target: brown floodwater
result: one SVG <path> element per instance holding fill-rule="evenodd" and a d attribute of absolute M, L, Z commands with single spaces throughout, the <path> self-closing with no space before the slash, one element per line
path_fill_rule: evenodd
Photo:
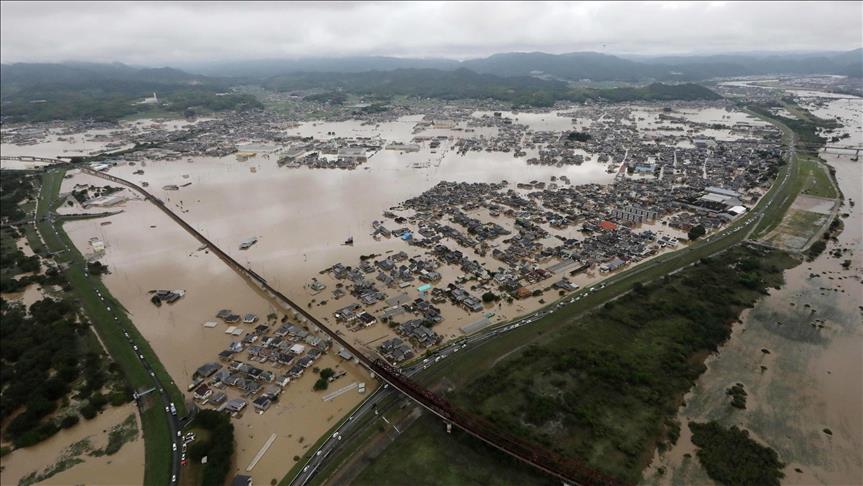
<path fill-rule="evenodd" d="M 103 278 L 111 293 L 123 304 L 138 328 L 156 351 L 167 370 L 183 392 L 191 384 L 194 371 L 205 362 L 217 361 L 217 354 L 236 338 L 225 333 L 225 324 L 205 329 L 204 322 L 215 320 L 218 309 L 229 308 L 240 314 L 253 313 L 263 319 L 271 312 L 281 313 L 219 259 L 208 252 L 198 251 L 200 244 L 155 207 L 137 197 L 122 205 L 123 213 L 108 218 L 74 221 L 64 226 L 77 248 L 87 254 L 91 237 L 97 236 L 106 244 L 105 253 L 99 260 L 109 266 L 111 273 Z M 260 460 L 251 473 L 256 482 L 267 483 L 274 478 L 280 479 L 293 465 L 292 456 L 298 455 L 366 396 L 353 390 L 329 402 L 322 402 L 322 393 L 312 392 L 315 375 L 308 371 L 301 379 L 291 382 L 285 389 L 278 402 L 262 415 L 255 414 L 250 404 L 242 416 L 235 420 L 237 447 L 236 471 L 242 473 L 272 433 L 279 435 L 273 448 Z M 347 375 L 333 383 L 334 388 L 357 382 L 368 382 L 367 395 L 376 386 L 359 367 L 327 355 L 314 365 L 347 371 Z M 149 302 L 150 289 L 184 289 L 187 293 L 179 302 L 158 307 Z M 63 183 L 63 192 L 80 182 L 95 183 L 101 181 L 79 174 Z M 228 390 L 229 398 L 241 398 L 235 391 Z M 101 225 L 105 221 L 111 221 L 111 225 Z"/>
<path fill-rule="evenodd" d="M 549 180 L 553 176 L 568 176 L 574 184 L 611 182 L 615 175 L 606 173 L 606 165 L 589 160 L 580 166 L 528 166 L 524 160 L 533 154 L 518 158 L 499 152 L 472 152 L 459 157 L 446 141 L 433 155 L 426 145 L 418 154 L 383 150 L 353 171 L 277 167 L 277 156 L 259 154 L 242 163 L 234 157 L 149 162 L 113 167 L 110 172 L 134 182 L 149 182 L 148 189 L 216 244 L 268 280 L 274 286 L 299 302 L 316 301 L 309 310 L 369 352 L 393 332 L 381 323 L 354 333 L 332 322 L 332 311 L 354 300 L 348 296 L 337 301 L 330 298 L 336 282 L 318 272 L 338 262 L 356 266 L 360 256 L 405 250 L 411 257 L 420 253 L 397 238 L 372 239 L 371 222 L 382 218 L 382 212 L 444 180 L 483 182 Z M 197 366 L 217 359 L 216 355 L 237 337 L 224 334 L 225 324 L 205 328 L 219 309 L 228 308 L 239 314 L 254 313 L 263 319 L 270 312 L 283 313 L 213 255 L 199 250 L 200 244 L 155 207 L 130 193 L 131 200 L 106 210 L 123 210 L 120 214 L 104 218 L 68 222 L 64 225 L 76 247 L 84 254 L 91 253 L 90 238 L 99 238 L 105 245 L 104 255 L 98 257 L 112 272 L 102 278 L 113 295 L 121 302 L 181 390 L 185 391 Z M 249 407 L 235 422 L 237 442 L 236 472 L 243 472 L 272 433 L 278 434 L 275 444 L 250 473 L 258 484 L 281 478 L 304 450 L 365 397 L 354 390 L 325 403 L 321 393 L 311 392 L 315 376 L 308 373 L 286 387 L 278 403 L 260 416 Z M 326 138 L 329 131 L 345 137 L 369 136 L 397 142 L 410 142 L 416 119 L 408 118 L 376 127 L 355 122 L 305 123 L 286 132 Z M 446 320 L 435 330 L 449 339 L 462 335 L 460 328 L 483 318 L 447 304 L 442 307 Z M 367 373 L 351 363 L 339 362 L 332 352 L 315 365 L 343 369 L 347 374 L 332 385 L 331 391 L 355 382 L 367 382 L 370 394 L 374 386 Z M 509 319 L 540 307 L 539 296 L 488 309 L 494 322 Z M 184 289 L 187 295 L 175 304 L 156 307 L 149 302 L 149 289 Z M 546 114 L 518 114 L 529 124 L 551 128 L 571 124 L 570 119 Z M 105 185 L 105 181 L 78 173 L 63 182 L 62 191 L 68 192 L 77 184 Z M 571 280 L 585 287 L 607 275 L 590 271 Z M 306 286 L 316 276 L 329 287 L 312 298 Z M 440 270 L 446 284 L 461 275 L 458 269 L 444 265 Z M 420 134 L 465 136 L 465 131 L 427 130 Z M 237 248 L 240 242 L 255 235 L 259 242 L 244 252 Z M 501 262 L 477 256 L 490 270 L 501 266 Z M 472 136 L 492 136 L 493 129 L 479 129 Z M 176 191 L 161 189 L 167 185 L 191 184 Z M 656 225 L 652 229 L 679 236 L 674 230 Z M 413 300 L 418 292 L 412 287 L 403 290 Z M 22 154 L 40 155 L 27 147 L 19 147 Z M 348 236 L 354 237 L 354 246 L 341 245 Z M 550 232 L 569 236 L 570 229 Z M 380 313 L 383 303 L 371 309 Z M 402 291 L 389 290 L 390 297 Z M 50 144 L 45 153 L 57 148 Z M 132 174 L 142 168 L 144 175 Z"/>
<path fill-rule="evenodd" d="M 863 256 L 863 213 L 860 202 L 863 191 L 863 174 L 860 162 L 852 162 L 849 154 L 822 153 L 822 157 L 836 169 L 837 182 L 846 198 L 840 211 L 845 227 L 837 242 L 828 244 L 827 250 L 813 262 L 805 262 L 785 272 L 786 284 L 757 303 L 753 309 L 744 312 L 728 343 L 705 363 L 708 368 L 688 395 L 678 417 L 682 425 L 680 439 L 671 450 L 655 457 L 652 465 L 645 473 L 647 483 L 672 484 L 702 484 L 711 482 L 696 458 L 687 425 L 689 421 L 717 420 L 726 425 L 737 425 L 750 431 L 755 439 L 774 448 L 785 464 L 783 484 L 827 484 L 846 485 L 863 483 L 863 333 Z M 841 119 L 850 138 L 843 141 L 858 146 L 863 142 L 863 99 L 836 99 L 832 99 L 825 107 L 813 110 L 816 116 Z M 746 410 L 733 409 L 725 391 L 736 382 L 742 383 L 748 393 Z M 837 248 L 843 252 L 839 259 L 829 254 Z M 841 264 L 850 259 L 849 269 Z"/>
<path fill-rule="evenodd" d="M 1 459 L 2 469 L 0 476 L 0 483 L 7 485 L 18 484 L 19 480 L 33 472 L 42 473 L 45 469 L 54 465 L 63 454 L 64 450 L 72 444 L 89 437 L 92 450 L 106 447 L 108 440 L 108 430 L 121 423 L 130 415 L 134 414 L 138 423 L 139 434 L 135 439 L 123 445 L 117 453 L 100 457 L 89 456 L 86 452 L 77 457 L 84 461 L 39 483 L 47 485 L 91 484 L 108 485 L 133 485 L 142 484 L 144 473 L 144 441 L 140 431 L 140 422 L 135 404 L 127 404 L 120 407 L 109 407 L 95 418 L 89 421 L 82 419 L 79 424 L 69 429 L 62 430 L 52 437 L 34 446 L 16 450 Z"/>

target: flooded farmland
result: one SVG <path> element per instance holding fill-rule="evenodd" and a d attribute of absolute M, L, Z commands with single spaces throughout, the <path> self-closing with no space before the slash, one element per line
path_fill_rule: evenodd
<path fill-rule="evenodd" d="M 853 153 L 827 150 L 820 155 L 836 172 L 836 179 L 844 197 L 840 213 L 844 229 L 819 257 L 785 272 L 786 285 L 773 291 L 752 309 L 744 313 L 729 342 L 707 361 L 707 370 L 687 396 L 678 416 L 682 434 L 673 448 L 657 457 L 645 475 L 647 483 L 682 485 L 711 483 L 696 457 L 687 422 L 716 420 L 726 426 L 737 425 L 750 431 L 754 439 L 775 449 L 785 464 L 783 484 L 860 484 L 863 479 L 863 352 L 863 308 L 861 304 L 863 272 L 863 215 L 859 202 L 863 196 L 863 174 L 860 161 L 852 161 Z M 848 133 L 850 137 L 842 139 L 844 145 L 859 146 L 863 143 L 863 99 L 806 91 L 800 103 L 819 117 L 839 120 L 844 126 L 836 135 Z M 736 383 L 742 383 L 748 395 L 745 410 L 732 409 L 726 390 Z"/>

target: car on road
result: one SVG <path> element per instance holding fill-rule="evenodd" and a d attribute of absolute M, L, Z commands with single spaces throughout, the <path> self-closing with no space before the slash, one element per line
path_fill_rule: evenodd
<path fill-rule="evenodd" d="M 175 442 L 173 443 L 172 444 L 172 449 L 175 453 L 177 450 L 177 446 Z"/>

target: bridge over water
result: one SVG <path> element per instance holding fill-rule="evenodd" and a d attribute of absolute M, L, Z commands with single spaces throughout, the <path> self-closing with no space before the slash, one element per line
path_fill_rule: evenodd
<path fill-rule="evenodd" d="M 138 192 L 182 227 L 244 278 L 257 286 L 274 300 L 293 309 L 356 357 L 370 371 L 415 402 L 445 421 L 454 425 L 475 438 L 529 465 L 570 484 L 615 485 L 622 483 L 579 462 L 508 433 L 484 419 L 457 408 L 442 397 L 432 392 L 401 373 L 398 369 L 381 359 L 366 356 L 337 333 L 328 327 L 298 304 L 268 284 L 266 280 L 249 268 L 243 266 L 196 230 L 165 205 L 163 201 L 131 182 L 103 172 L 82 168 L 82 172 L 126 186 Z"/>

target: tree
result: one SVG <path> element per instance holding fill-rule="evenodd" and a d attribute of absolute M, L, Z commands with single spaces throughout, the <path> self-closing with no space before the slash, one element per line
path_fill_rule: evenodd
<path fill-rule="evenodd" d="M 328 380 L 325 378 L 319 378 L 315 383 L 313 388 L 315 391 L 319 391 L 326 390 L 328 387 Z"/>
<path fill-rule="evenodd" d="M 325 368 L 319 372 L 322 379 L 328 380 L 330 378 L 335 375 L 335 371 L 330 368 Z"/>
<path fill-rule="evenodd" d="M 697 225 L 690 229 L 687 236 L 688 236 L 689 240 L 695 240 L 706 234 L 706 229 L 701 225 Z"/>

